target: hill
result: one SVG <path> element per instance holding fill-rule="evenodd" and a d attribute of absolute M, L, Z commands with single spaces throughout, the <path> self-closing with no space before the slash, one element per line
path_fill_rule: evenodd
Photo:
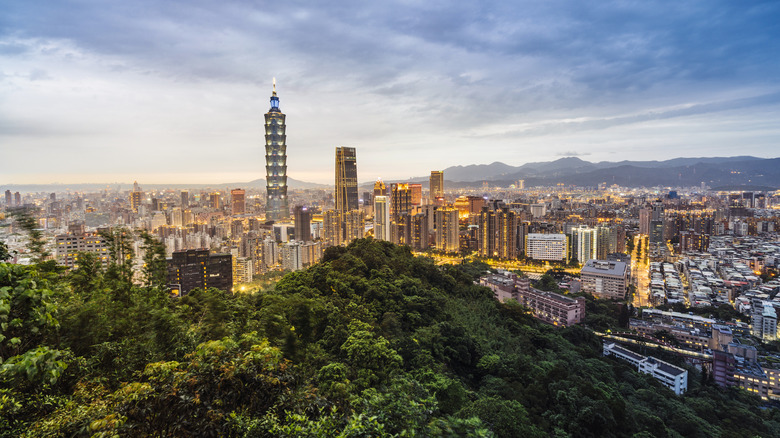
<path fill-rule="evenodd" d="M 134 285 L 121 261 L 104 270 L 96 259 L 80 258 L 80 267 L 64 277 L 50 271 L 51 266 L 27 267 L 0 264 L 0 287 L 9 306 L 4 312 L 18 322 L 2 326 L 0 386 L 0 434 L 7 436 L 125 436 L 392 437 L 396 436 L 601 437 L 732 437 L 780 437 L 780 416 L 775 408 L 763 409 L 759 399 L 743 391 L 716 387 L 691 367 L 688 393 L 680 397 L 627 364 L 601 355 L 601 342 L 589 329 L 577 326 L 563 329 L 537 323 L 522 306 L 497 302 L 489 290 L 473 284 L 486 265 L 436 266 L 431 259 L 413 257 L 408 248 L 363 238 L 343 247 L 328 248 L 320 264 L 285 276 L 273 289 L 232 296 L 216 290 L 196 291 L 180 299 L 169 298 L 155 279 L 155 248 L 147 248 L 146 286 Z M 617 305 L 590 299 L 587 324 L 612 327 Z"/>

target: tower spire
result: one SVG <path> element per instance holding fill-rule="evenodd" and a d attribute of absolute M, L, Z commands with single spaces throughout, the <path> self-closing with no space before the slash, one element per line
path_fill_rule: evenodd
<path fill-rule="evenodd" d="M 274 76 L 273 81 L 273 94 L 271 95 L 275 96 L 277 95 L 276 92 L 276 81 Z"/>

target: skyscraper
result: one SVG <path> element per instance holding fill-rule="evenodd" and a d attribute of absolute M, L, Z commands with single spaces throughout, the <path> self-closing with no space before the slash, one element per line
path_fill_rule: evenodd
<path fill-rule="evenodd" d="M 6 190 L 5 193 L 5 201 L 7 206 L 11 206 L 13 201 L 13 196 L 11 191 L 10 190 Z"/>
<path fill-rule="evenodd" d="M 459 241 L 459 231 L 458 210 L 451 207 L 444 207 L 436 210 L 434 214 L 436 226 L 435 236 L 436 242 L 436 248 L 440 251 L 451 253 L 457 252 L 460 248 Z"/>
<path fill-rule="evenodd" d="M 287 194 L 286 133 L 285 114 L 279 110 L 279 99 L 276 93 L 274 80 L 272 96 L 270 100 L 271 108 L 265 115 L 265 133 L 267 197 L 266 204 L 266 220 L 281 221 L 289 218 L 289 211 Z"/>
<path fill-rule="evenodd" d="M 307 242 L 312 240 L 311 227 L 311 223 L 312 215 L 310 210 L 304 206 L 295 206 L 294 211 L 295 239 L 302 242 Z"/>
<path fill-rule="evenodd" d="M 240 188 L 231 190 L 231 197 L 232 215 L 239 215 L 244 214 L 246 210 L 245 205 L 245 190 Z"/>
<path fill-rule="evenodd" d="M 429 194 L 430 203 L 435 203 L 437 198 L 444 198 L 444 182 L 443 171 L 431 171 L 430 180 L 430 196 Z"/>
<path fill-rule="evenodd" d="M 373 194 L 374 197 L 381 196 L 387 196 L 387 191 L 386 186 L 381 179 L 382 178 L 378 178 L 374 185 Z"/>
<path fill-rule="evenodd" d="M 181 200 L 181 204 L 182 208 L 185 208 L 189 206 L 189 193 L 187 190 L 183 190 L 180 194 Z"/>
<path fill-rule="evenodd" d="M 356 162 L 356 152 L 355 148 L 345 147 L 336 147 L 336 154 L 335 185 L 335 198 L 336 210 L 343 214 L 353 210 L 359 209 Z"/>

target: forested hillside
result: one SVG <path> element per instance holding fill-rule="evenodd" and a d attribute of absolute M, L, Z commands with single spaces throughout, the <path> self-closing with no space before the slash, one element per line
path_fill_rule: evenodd
<path fill-rule="evenodd" d="M 231 296 L 215 290 L 197 291 L 183 298 L 170 298 L 160 285 L 161 264 L 148 260 L 145 286 L 133 286 L 122 264 L 103 269 L 92 257 L 82 257 L 79 268 L 66 274 L 47 264 L 31 268 L 0 263 L 0 433 L 4 436 L 108 436 L 387 437 L 391 436 L 608 437 L 780 437 L 780 411 L 761 407 L 760 400 L 738 390 L 717 388 L 692 371 L 689 393 L 681 397 L 617 360 L 601 357 L 601 341 L 585 327 L 558 329 L 535 322 L 519 304 L 499 304 L 488 290 L 472 283 L 485 266 L 435 266 L 431 260 L 413 257 L 408 248 L 371 240 L 357 240 L 346 248 L 329 248 L 320 265 L 287 275 L 271 290 Z"/>

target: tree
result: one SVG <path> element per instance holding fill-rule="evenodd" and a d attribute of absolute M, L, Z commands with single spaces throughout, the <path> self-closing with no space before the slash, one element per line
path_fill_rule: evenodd
<path fill-rule="evenodd" d="M 144 282 L 147 287 L 163 290 L 166 286 L 167 282 L 167 265 L 165 248 L 164 244 L 144 230 L 140 234 L 143 241 L 143 252 L 144 250 L 143 262 L 144 262 L 142 271 L 144 278 Z"/>
<path fill-rule="evenodd" d="M 27 233 L 29 240 L 28 247 L 35 256 L 34 261 L 37 263 L 41 263 L 47 259 L 51 254 L 46 248 L 46 242 L 35 218 L 35 210 L 27 207 L 21 207 L 10 210 L 10 214 L 15 220 L 18 225 Z"/>
<path fill-rule="evenodd" d="M 0 262 L 3 262 L 11 258 L 11 255 L 5 242 L 1 241 L 0 242 Z"/>

